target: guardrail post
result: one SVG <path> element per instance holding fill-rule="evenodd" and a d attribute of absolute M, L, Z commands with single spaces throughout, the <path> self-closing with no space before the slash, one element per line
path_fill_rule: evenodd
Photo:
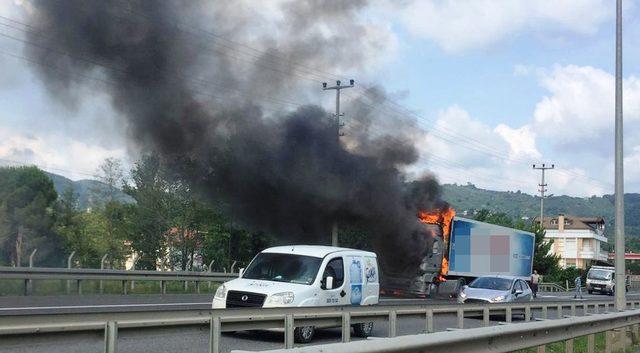
<path fill-rule="evenodd" d="M 640 325 L 638 324 L 634 324 L 632 327 L 632 341 L 634 345 L 637 345 L 640 340 L 640 329 L 639 331 Z"/>
<path fill-rule="evenodd" d="M 434 332 L 433 321 L 433 310 L 431 309 L 427 309 L 426 312 L 426 318 L 425 329 L 426 333 L 432 333 Z"/>
<path fill-rule="evenodd" d="M 525 309 L 525 321 L 527 322 L 531 321 L 531 308 L 530 306 L 526 306 Z"/>
<path fill-rule="evenodd" d="M 161 279 L 160 284 L 161 294 L 166 294 L 166 281 L 162 280 Z"/>
<path fill-rule="evenodd" d="M 463 329 L 464 327 L 464 309 L 462 308 L 458 308 L 457 311 L 457 328 L 459 329 Z"/>
<path fill-rule="evenodd" d="M 200 294 L 200 281 L 196 280 L 195 283 L 195 290 L 197 294 Z"/>
<path fill-rule="evenodd" d="M 582 307 L 583 311 L 583 316 L 586 316 L 588 313 L 588 305 L 587 303 L 583 303 Z"/>
<path fill-rule="evenodd" d="M 505 310 L 505 318 L 506 322 L 511 323 L 512 321 L 512 309 L 509 305 Z"/>
<path fill-rule="evenodd" d="M 342 343 L 347 343 L 351 341 L 351 331 L 350 316 L 350 312 L 346 311 L 342 313 Z"/>
<path fill-rule="evenodd" d="M 542 310 L 542 319 L 548 319 L 548 309 L 547 305 L 544 305 L 543 303 Z"/>
<path fill-rule="evenodd" d="M 285 347 L 286 349 L 293 348 L 294 344 L 294 321 L 293 314 L 286 314 L 284 320 L 285 343 Z"/>
<path fill-rule="evenodd" d="M 595 304 L 594 305 L 594 313 L 597 314 L 599 313 L 599 304 L 597 303 Z"/>
<path fill-rule="evenodd" d="M 569 339 L 564 342 L 565 348 L 565 353 L 573 353 L 574 340 L 573 339 Z"/>
<path fill-rule="evenodd" d="M 127 280 L 122 280 L 122 292 L 125 296 L 126 295 L 128 291 L 127 290 Z"/>
<path fill-rule="evenodd" d="M 104 340 L 105 345 L 104 352 L 107 353 L 117 353 L 117 333 L 118 335 L 117 322 L 115 321 L 107 321 L 105 325 Z"/>
<path fill-rule="evenodd" d="M 556 309 L 557 311 L 557 317 L 558 319 L 562 319 L 563 317 L 563 306 L 562 304 L 558 304 Z"/>
<path fill-rule="evenodd" d="M 594 353 L 595 349 L 595 335 L 593 334 L 591 334 L 587 336 L 587 353 Z"/>
<path fill-rule="evenodd" d="M 483 326 L 489 326 L 490 322 L 490 308 L 485 306 L 483 309 Z"/>
<path fill-rule="evenodd" d="M 81 281 L 79 278 L 77 281 L 77 295 L 82 295 L 82 292 Z"/>
<path fill-rule="evenodd" d="M 109 254 L 105 254 L 101 259 L 101 263 L 100 268 L 102 270 L 104 270 L 105 266 L 105 262 L 108 255 Z M 104 293 L 104 287 L 103 280 L 100 280 L 99 283 L 99 293 L 102 294 Z"/>
<path fill-rule="evenodd" d="M 391 337 L 396 337 L 397 333 L 397 313 L 395 310 L 391 310 L 388 315 L 389 325 L 389 332 L 388 336 Z"/>
<path fill-rule="evenodd" d="M 27 296 L 33 293 L 33 283 L 31 279 L 25 279 L 24 284 L 24 295 Z M 35 255 L 37 251 L 36 247 L 31 253 L 29 257 L 29 268 L 32 268 L 33 266 L 34 261 L 33 260 Z"/>
<path fill-rule="evenodd" d="M 572 316 L 576 316 L 576 306 L 575 304 L 571 304 L 570 309 L 570 315 Z"/>
<path fill-rule="evenodd" d="M 612 353 L 613 337 L 613 331 L 606 331 L 605 334 L 605 353 Z"/>
<path fill-rule="evenodd" d="M 72 251 L 67 260 L 67 268 L 72 268 L 72 260 L 76 252 L 77 251 Z M 67 280 L 66 283 L 66 293 L 69 294 L 70 294 L 71 290 L 71 280 Z"/>
<path fill-rule="evenodd" d="M 220 317 L 212 314 L 210 322 L 210 328 L 209 349 L 209 353 L 220 353 L 221 323 Z"/>

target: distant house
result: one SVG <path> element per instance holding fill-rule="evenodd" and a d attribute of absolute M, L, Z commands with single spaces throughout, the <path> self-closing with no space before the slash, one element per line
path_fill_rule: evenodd
<path fill-rule="evenodd" d="M 552 252 L 560 256 L 560 264 L 563 268 L 574 267 L 582 269 L 586 269 L 591 262 L 598 261 L 608 261 L 608 253 L 602 250 L 602 244 L 609 242 L 604 235 L 605 222 L 602 217 L 581 217 L 559 214 L 558 216 L 544 217 L 543 225 L 546 231 L 545 239 L 553 239 Z M 539 216 L 534 220 L 539 223 Z"/>

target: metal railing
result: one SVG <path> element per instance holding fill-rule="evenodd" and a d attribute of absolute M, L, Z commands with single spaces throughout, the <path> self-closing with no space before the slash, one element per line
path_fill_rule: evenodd
<path fill-rule="evenodd" d="M 640 320 L 640 310 L 629 311 L 561 319 L 548 322 L 533 322 L 514 325 L 487 327 L 469 329 L 462 335 L 458 332 L 441 332 L 429 335 L 410 335 L 391 338 L 361 341 L 344 344 L 328 344 L 295 348 L 291 350 L 270 350 L 271 353 L 312 353 L 331 352 L 335 353 L 416 352 L 444 353 L 491 352 L 511 352 L 528 348 L 538 347 L 538 352 L 545 352 L 547 343 L 564 342 L 565 352 L 573 352 L 574 339 L 587 336 L 587 352 L 595 352 L 595 334 L 605 332 L 605 352 L 624 350 L 627 345 L 627 332 L 631 332 L 631 344 L 638 344 Z M 243 353 L 247 351 L 235 350 L 232 353 Z"/>
<path fill-rule="evenodd" d="M 112 353 L 117 352 L 117 334 L 119 329 L 166 326 L 197 325 L 209 325 L 210 334 L 209 343 L 209 353 L 220 353 L 220 332 L 267 329 L 284 329 L 284 348 L 293 348 L 295 327 L 307 326 L 326 327 L 341 327 L 341 340 L 346 343 L 351 341 L 351 324 L 367 322 L 388 322 L 388 337 L 396 337 L 399 317 L 417 317 L 424 320 L 424 333 L 434 333 L 434 322 L 437 317 L 443 315 L 456 315 L 456 329 L 464 329 L 465 317 L 481 317 L 483 326 L 489 326 L 491 315 L 503 316 L 506 323 L 512 322 L 513 315 L 521 315 L 526 322 L 535 319 L 563 318 L 566 314 L 570 316 L 596 314 L 613 309 L 613 301 L 591 301 L 575 302 L 559 301 L 557 302 L 536 302 L 497 304 L 428 304 L 324 307 L 254 308 L 207 310 L 169 310 L 165 311 L 123 308 L 119 311 L 82 313 L 18 314 L 0 316 L 0 335 L 17 335 L 50 332 L 95 331 L 104 331 L 105 352 Z M 640 308 L 640 300 L 627 300 L 628 309 Z"/>
<path fill-rule="evenodd" d="M 38 280 L 65 280 L 68 282 L 76 281 L 76 294 L 82 294 L 82 282 L 90 280 L 105 281 L 120 281 L 122 284 L 122 290 L 123 294 L 127 294 L 127 284 L 136 281 L 158 281 L 160 284 L 160 293 L 166 294 L 166 283 L 172 281 L 192 282 L 195 283 L 195 292 L 200 293 L 200 283 L 222 282 L 237 278 L 238 274 L 228 273 L 202 272 L 197 272 L 179 271 L 169 272 L 138 270 L 81 269 L 75 268 L 37 268 L 15 267 L 0 267 L 0 279 L 5 280 L 11 279 L 24 281 L 24 295 L 30 295 L 33 291 L 33 281 Z M 67 292 L 70 292 L 70 286 L 67 286 Z M 100 286 L 101 292 L 104 286 Z"/>

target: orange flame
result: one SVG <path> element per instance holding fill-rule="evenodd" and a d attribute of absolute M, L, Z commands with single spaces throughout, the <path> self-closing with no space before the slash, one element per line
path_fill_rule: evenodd
<path fill-rule="evenodd" d="M 429 212 L 421 211 L 418 216 L 422 222 L 429 224 L 437 224 L 442 228 L 443 236 L 444 249 L 448 249 L 450 233 L 450 228 L 456 211 L 452 208 L 448 207 L 444 209 L 437 209 Z M 448 274 L 449 268 L 449 262 L 447 257 L 447 253 L 446 251 L 442 262 L 442 266 L 438 280 L 442 282 L 447 280 L 443 277 Z"/>

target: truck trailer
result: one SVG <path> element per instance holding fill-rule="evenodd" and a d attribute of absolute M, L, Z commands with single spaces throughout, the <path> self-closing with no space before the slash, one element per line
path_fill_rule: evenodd
<path fill-rule="evenodd" d="M 408 268 L 399 273 L 395 273 L 385 270 L 384 259 L 381 259 L 381 294 L 397 296 L 425 297 L 436 295 L 448 297 L 455 295 L 461 286 L 480 276 L 491 275 L 513 276 L 529 281 L 532 271 L 535 243 L 535 237 L 533 233 L 455 216 L 455 211 L 449 208 L 432 212 L 424 212 L 419 215 L 421 222 L 425 224 L 425 236 L 429 238 L 421 264 L 416 268 Z"/>

